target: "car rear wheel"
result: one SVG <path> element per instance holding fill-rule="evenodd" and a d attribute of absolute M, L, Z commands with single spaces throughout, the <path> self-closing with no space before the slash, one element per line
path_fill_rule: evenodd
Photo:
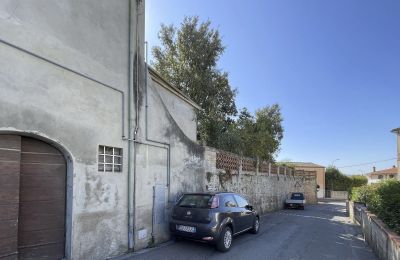
<path fill-rule="evenodd" d="M 227 227 L 224 227 L 216 246 L 219 251 L 224 252 L 228 251 L 231 247 L 233 238 L 233 236 L 231 228 Z"/>
<path fill-rule="evenodd" d="M 259 232 L 260 224 L 259 218 L 257 216 L 254 221 L 253 226 L 251 230 L 251 233 L 256 234 Z"/>

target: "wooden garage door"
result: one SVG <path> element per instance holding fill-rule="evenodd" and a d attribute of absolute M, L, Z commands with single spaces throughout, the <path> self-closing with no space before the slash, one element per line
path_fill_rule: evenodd
<path fill-rule="evenodd" d="M 20 153 L 18 211 L 17 240 L 18 259 L 59 259 L 64 257 L 65 231 L 65 201 L 66 179 L 66 164 L 63 156 L 57 149 L 46 143 L 32 138 L 20 137 L 20 143 L 21 151 Z M 0 139 L 5 137 L 0 135 Z"/>
<path fill-rule="evenodd" d="M 0 135 L 0 259 L 17 259 L 18 233 L 18 219 L 19 197 L 20 160 L 20 151 L 21 139 L 19 136 L 7 135 Z"/>

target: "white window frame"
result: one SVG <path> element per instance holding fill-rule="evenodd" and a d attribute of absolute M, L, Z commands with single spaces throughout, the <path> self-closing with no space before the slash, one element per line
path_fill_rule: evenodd
<path fill-rule="evenodd" d="M 99 144 L 97 160 L 98 158 L 98 170 L 100 172 L 112 172 L 110 173 L 118 172 L 122 172 L 123 170 L 123 149 L 121 148 L 114 147 L 102 145 L 100 145 Z M 111 156 L 112 158 L 112 162 L 106 162 L 106 156 Z M 106 169 L 106 165 L 111 165 L 111 171 L 107 171 Z M 110 154 L 106 153 L 106 149 L 112 149 L 112 154 Z M 120 158 L 120 163 L 116 163 L 115 157 L 116 158 Z M 120 170 L 119 171 L 115 171 L 115 166 L 119 166 Z M 104 170 L 100 170 L 99 168 L 102 164 Z M 120 154 L 116 154 L 116 150 L 120 150 Z M 104 161 L 100 161 L 99 157 L 102 156 L 103 160 Z M 102 152 L 100 152 L 100 151 L 102 147 Z"/>

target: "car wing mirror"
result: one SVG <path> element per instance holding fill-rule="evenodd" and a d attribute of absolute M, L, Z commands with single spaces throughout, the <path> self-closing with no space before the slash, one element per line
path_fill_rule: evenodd
<path fill-rule="evenodd" d="M 252 210 L 251 211 L 253 210 L 253 206 L 249 205 L 247 205 L 244 207 L 248 210 Z"/>

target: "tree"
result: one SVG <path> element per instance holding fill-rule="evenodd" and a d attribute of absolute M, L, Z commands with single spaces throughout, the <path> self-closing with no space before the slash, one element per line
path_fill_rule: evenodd
<path fill-rule="evenodd" d="M 172 25 L 162 25 L 158 36 L 160 40 L 162 47 L 158 46 L 152 49 L 154 59 L 153 66 L 168 82 L 177 87 L 203 108 L 203 111 L 198 111 L 198 139 L 204 141 L 209 145 L 217 146 L 218 142 L 218 137 L 227 130 L 232 122 L 232 117 L 236 115 L 237 111 L 235 101 L 236 91 L 230 87 L 227 73 L 222 71 L 217 68 L 217 62 L 225 49 L 220 38 L 219 31 L 210 27 L 211 23 L 210 21 L 199 23 L 199 17 L 185 17 L 179 29 Z"/>
<path fill-rule="evenodd" d="M 210 21 L 199 23 L 199 17 L 185 17 L 179 28 L 172 25 L 167 26 L 162 25 L 158 36 L 162 45 L 152 48 L 154 60 L 152 64 L 155 68 L 168 82 L 177 87 L 204 109 L 197 114 L 198 122 L 198 140 L 205 141 L 207 145 L 246 156 L 273 161 L 274 155 L 279 149 L 280 143 L 283 135 L 282 118 L 279 105 L 267 106 L 258 110 L 253 116 L 245 107 L 238 114 L 235 102 L 236 90 L 230 87 L 227 73 L 217 69 L 217 63 L 225 48 L 222 43 L 218 30 L 212 29 Z"/>
<path fill-rule="evenodd" d="M 368 181 L 366 177 L 364 176 L 357 175 L 351 176 L 347 176 L 345 175 L 336 168 L 334 167 L 328 167 L 325 172 L 326 188 L 329 189 L 339 191 L 348 191 L 350 192 L 353 187 L 359 187 L 365 185 Z"/>
<path fill-rule="evenodd" d="M 273 160 L 273 156 L 279 149 L 281 141 L 283 137 L 283 132 L 282 121 L 283 121 L 280 110 L 280 106 L 277 104 L 273 104 L 275 105 L 265 107 L 256 111 L 256 118 L 255 129 L 256 135 L 254 140 L 258 140 L 254 144 L 254 148 L 253 154 L 258 157 L 263 159 L 271 161 Z"/>
<path fill-rule="evenodd" d="M 327 189 L 339 191 L 346 191 L 350 190 L 351 184 L 351 180 L 337 169 L 336 167 L 328 167 L 326 170 L 325 175 L 326 185 Z"/>
<path fill-rule="evenodd" d="M 352 187 L 359 187 L 367 184 L 368 182 L 368 181 L 367 177 L 360 175 L 352 175 L 353 176 L 350 176 L 351 181 L 352 179 Z"/>
<path fill-rule="evenodd" d="M 240 144 L 238 145 L 244 156 L 257 157 L 263 160 L 272 161 L 274 160 L 273 156 L 279 149 L 280 143 L 283 136 L 282 118 L 279 105 L 275 104 L 274 105 L 265 107 L 256 111 L 255 116 L 252 116 L 246 108 L 242 109 L 237 120 L 237 124 L 240 135 Z"/>

